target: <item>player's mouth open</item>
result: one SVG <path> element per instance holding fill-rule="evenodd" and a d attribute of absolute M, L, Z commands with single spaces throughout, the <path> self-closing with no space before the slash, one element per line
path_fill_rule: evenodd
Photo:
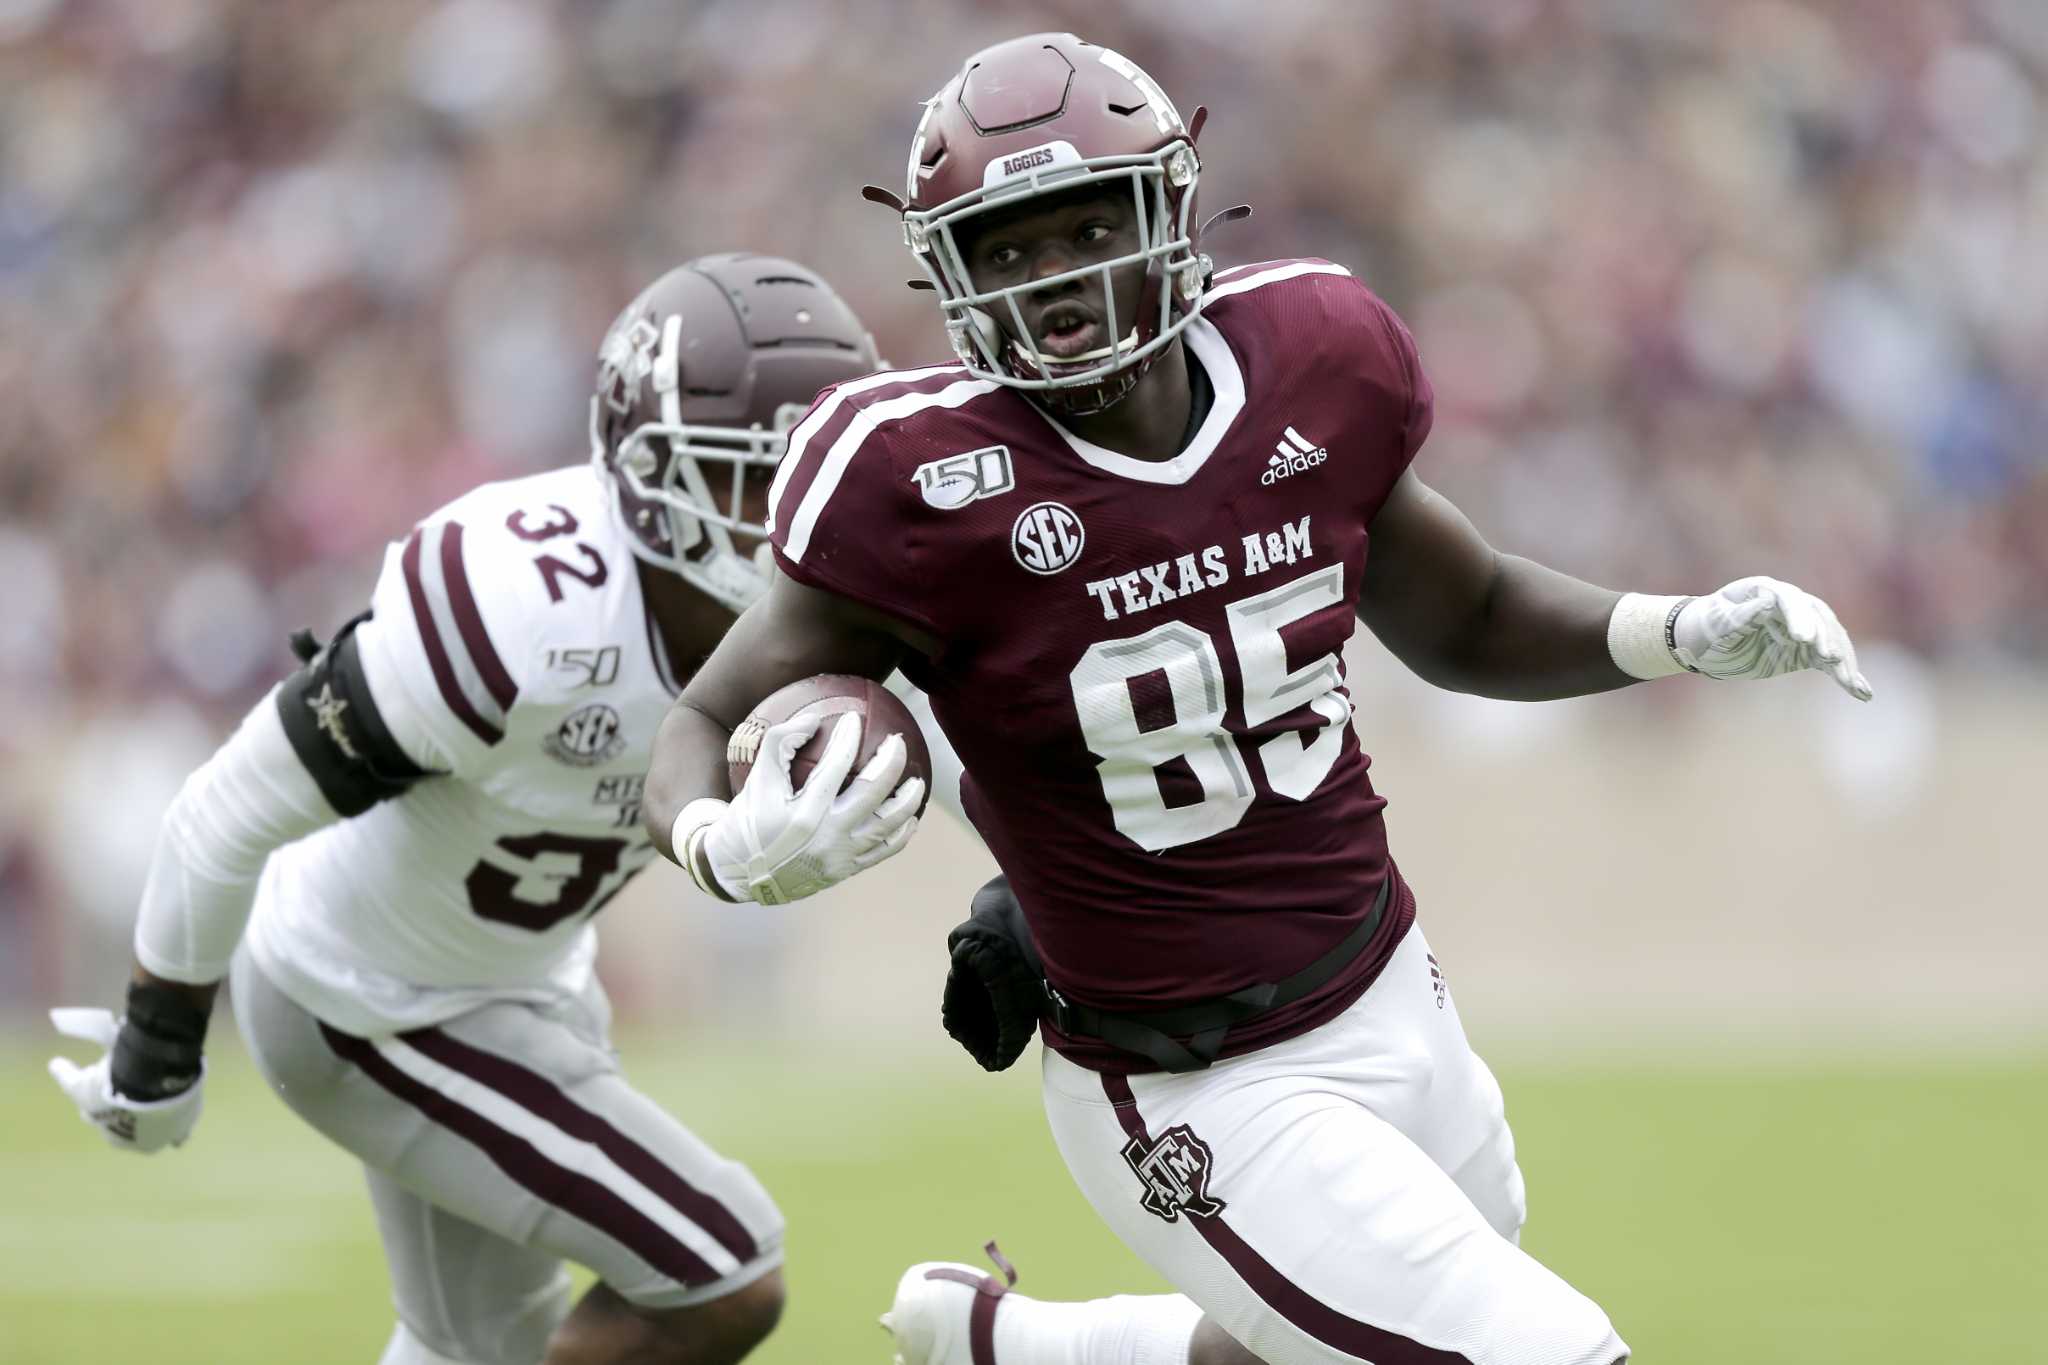
<path fill-rule="evenodd" d="M 1085 306 L 1073 303 L 1059 303 L 1048 307 L 1039 319 L 1040 350 L 1057 359 L 1074 359 L 1102 344 L 1103 326 Z"/>

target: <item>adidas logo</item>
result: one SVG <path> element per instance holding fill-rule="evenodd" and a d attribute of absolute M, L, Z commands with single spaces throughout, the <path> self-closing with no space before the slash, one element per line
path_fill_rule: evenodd
<path fill-rule="evenodd" d="M 1291 425 L 1285 428 L 1284 439 L 1276 444 L 1276 449 L 1261 477 L 1262 484 L 1271 485 L 1282 479 L 1305 471 L 1323 463 L 1329 457 L 1326 448 L 1313 445 Z"/>

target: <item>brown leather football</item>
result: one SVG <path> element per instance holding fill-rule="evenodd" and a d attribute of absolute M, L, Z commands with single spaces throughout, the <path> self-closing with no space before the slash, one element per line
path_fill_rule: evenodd
<path fill-rule="evenodd" d="M 879 683 L 857 675 L 821 674 L 787 685 L 760 702 L 732 734 L 727 747 L 730 786 L 736 792 L 743 786 L 756 758 L 761 740 L 768 727 L 799 716 L 820 715 L 823 719 L 816 734 L 799 749 L 791 764 L 792 787 L 801 790 L 823 752 L 839 714 L 856 711 L 864 717 L 862 743 L 846 782 L 850 785 L 890 734 L 903 734 L 907 749 L 904 778 L 919 777 L 926 783 L 920 814 L 930 798 L 932 766 L 928 747 L 915 719 L 904 703 Z"/>

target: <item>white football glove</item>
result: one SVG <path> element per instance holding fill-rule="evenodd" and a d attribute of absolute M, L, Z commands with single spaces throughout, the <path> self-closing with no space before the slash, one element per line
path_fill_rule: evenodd
<path fill-rule="evenodd" d="M 111 1011 L 95 1008 L 57 1008 L 49 1011 L 53 1025 L 64 1035 L 96 1043 L 108 1051 L 96 1062 L 84 1068 L 61 1056 L 49 1060 L 48 1071 L 79 1110 L 82 1118 L 100 1129 L 112 1147 L 148 1154 L 185 1142 L 201 1114 L 204 1062 L 191 1087 L 172 1097 L 154 1102 L 137 1102 L 114 1092 L 110 1077 L 112 1051 L 120 1026 Z"/>
<path fill-rule="evenodd" d="M 1679 663 L 1716 679 L 1762 679 L 1807 669 L 1820 669 L 1857 700 L 1869 701 L 1874 692 L 1858 668 L 1851 638 L 1825 601 L 1791 584 L 1764 576 L 1753 576 L 1734 581 L 1711 595 L 1695 598 L 1681 610 L 1672 628 L 1672 650 Z"/>
<path fill-rule="evenodd" d="M 791 761 L 822 723 L 818 716 L 795 719 L 767 728 L 745 784 L 730 803 L 707 799 L 692 802 L 677 818 L 671 835 L 676 857 L 705 891 L 773 906 L 808 897 L 900 852 L 916 829 L 925 786 L 921 779 L 901 780 L 908 754 L 902 737 L 892 734 L 850 786 L 840 791 L 861 744 L 863 723 L 859 715 L 841 715 L 819 760 L 800 791 L 792 790 Z M 704 884 L 707 870 L 718 885 Z"/>

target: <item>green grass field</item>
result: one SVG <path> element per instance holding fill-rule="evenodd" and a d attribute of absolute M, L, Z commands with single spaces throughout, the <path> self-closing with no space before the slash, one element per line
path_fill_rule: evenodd
<path fill-rule="evenodd" d="M 2048 1361 L 2048 1185 L 2036 1160 L 2048 1116 L 2048 1057 L 2004 1061 L 1691 1067 L 1622 1064 L 1500 1067 L 1532 1200 L 1526 1246 L 1605 1305 L 1645 1365 Z M 126 1360 L 161 1365 L 373 1361 L 392 1322 L 380 1258 L 354 1164 L 297 1124 L 228 1046 L 216 1058 L 205 1121 L 187 1149 L 146 1161 L 105 1151 L 41 1072 L 45 1050 L 17 1036 L 0 1048 L 0 1360 L 12 1365 Z M 936 1058 L 923 1069 L 859 1055 L 735 1059 L 641 1035 L 624 1049 L 638 1083 L 763 1177 L 789 1214 L 792 1305 L 781 1331 L 756 1358 L 769 1365 L 887 1362 L 890 1348 L 874 1322 L 904 1264 L 936 1256 L 970 1260 L 991 1234 L 1023 1271 L 1023 1289 L 1052 1298 L 1157 1288 L 1157 1280 L 1103 1231 L 1069 1183 L 1045 1132 L 1031 1059 L 1004 1078 L 985 1079 L 962 1059 Z"/>

